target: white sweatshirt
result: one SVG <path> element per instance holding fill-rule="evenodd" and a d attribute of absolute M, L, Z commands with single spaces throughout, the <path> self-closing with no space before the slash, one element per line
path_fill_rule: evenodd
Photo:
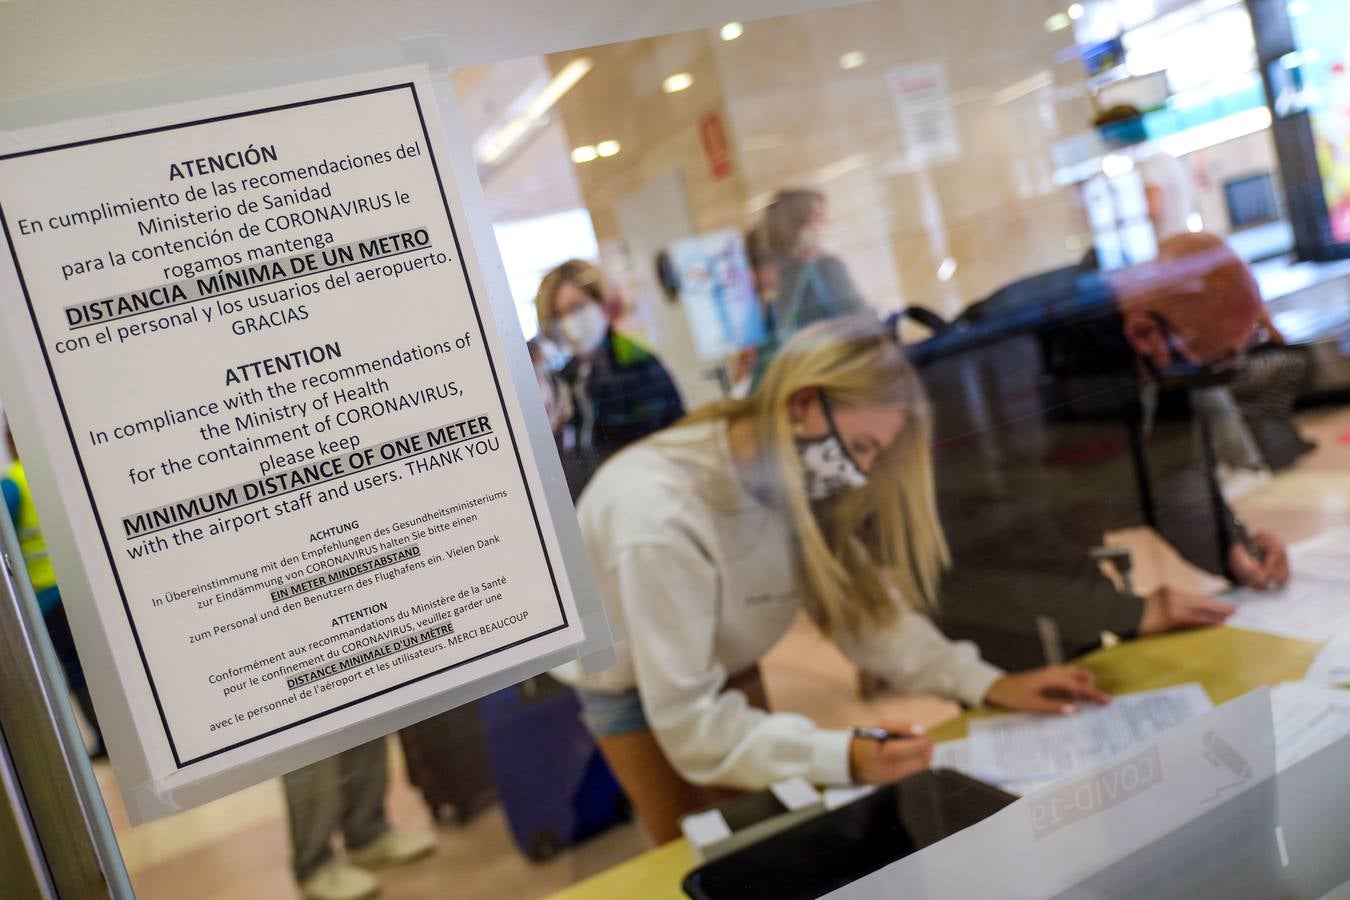
<path fill-rule="evenodd" d="M 619 636 L 616 666 L 588 676 L 574 662 L 554 672 L 564 681 L 592 691 L 618 693 L 637 687 L 650 728 L 676 770 L 690 782 L 756 789 L 788 777 L 801 776 L 819 785 L 849 782 L 849 732 L 819 729 L 805 716 L 750 709 L 742 692 L 724 689 L 728 678 L 755 664 L 786 632 L 803 600 L 794 572 L 790 530 L 782 516 L 747 491 L 736 476 L 723 422 L 682 428 L 629 448 L 602 467 L 579 500 L 578 516 L 603 601 Z M 922 614 L 905 610 L 896 626 L 858 641 L 838 640 L 840 649 L 855 662 L 906 690 L 942 694 L 976 706 L 1002 672 L 982 661 L 973 645 L 949 642 Z"/>

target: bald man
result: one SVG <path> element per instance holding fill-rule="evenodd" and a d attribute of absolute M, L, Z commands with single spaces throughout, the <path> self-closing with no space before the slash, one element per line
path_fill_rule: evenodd
<path fill-rule="evenodd" d="M 1055 621 L 1067 656 L 1093 649 L 1107 631 L 1123 637 L 1222 622 L 1234 609 L 1228 602 L 1164 586 L 1142 597 L 1119 589 L 1103 575 L 1095 554 L 1108 531 L 1149 524 L 1192 564 L 1238 583 L 1264 588 L 1281 585 L 1289 578 L 1285 545 L 1271 533 L 1248 534 L 1219 492 L 1209 438 L 1236 424 L 1224 419 L 1223 384 L 1234 375 L 1261 308 L 1259 292 L 1247 268 L 1220 239 L 1208 235 L 1184 234 L 1165 240 L 1154 263 L 1092 279 L 1104 298 L 1093 304 L 1078 290 L 1073 296 L 1044 297 L 1019 312 L 1040 311 L 1036 327 L 1013 330 L 939 355 L 920 366 L 937 415 L 935 467 L 940 512 L 954 561 L 942 585 L 940 619 L 949 636 L 977 641 L 985 658 L 1012 669 L 1045 663 L 1037 618 Z"/>
<path fill-rule="evenodd" d="M 1258 286 L 1244 262 L 1217 236 L 1199 233 L 1183 233 L 1162 241 L 1155 261 L 1108 275 L 1114 285 L 1124 338 L 1152 375 L 1179 362 L 1193 366 L 1225 368 L 1235 366 L 1261 317 L 1263 307 Z"/>

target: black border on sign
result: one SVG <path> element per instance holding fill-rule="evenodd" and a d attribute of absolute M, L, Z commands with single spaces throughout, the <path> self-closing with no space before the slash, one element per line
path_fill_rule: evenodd
<path fill-rule="evenodd" d="M 123 133 L 0 155 L 0 161 L 141 136 L 405 89 L 410 92 L 452 236 L 497 395 L 541 548 L 562 620 L 562 624 L 444 667 L 187 760 L 181 758 L 156 687 L 143 646 L 80 452 L 78 447 L 3 208 L 0 203 L 0 221 L 43 356 L 95 520 L 159 717 L 177 769 L 183 768 L 463 666 L 567 628 L 569 623 L 556 575 L 506 403 L 497 367 L 488 346 L 481 310 L 474 291 L 416 87 L 413 81 L 390 85 Z"/>

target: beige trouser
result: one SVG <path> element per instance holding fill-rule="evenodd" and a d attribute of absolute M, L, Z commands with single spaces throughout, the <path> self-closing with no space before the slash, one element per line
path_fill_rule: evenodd
<path fill-rule="evenodd" d="M 350 850 L 365 846 L 388 830 L 384 812 L 384 799 L 387 782 L 387 749 L 384 737 L 286 774 L 282 777 L 292 841 L 293 869 L 298 882 L 302 882 L 333 858 L 333 837 L 341 831 L 345 847 Z"/>

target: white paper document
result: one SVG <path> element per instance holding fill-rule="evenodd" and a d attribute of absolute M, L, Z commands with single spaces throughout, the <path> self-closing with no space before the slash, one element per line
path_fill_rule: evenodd
<path fill-rule="evenodd" d="M 1350 582 L 1350 528 L 1335 528 L 1290 547 L 1289 553 L 1292 572 L 1301 574 L 1305 573 L 1332 580 Z"/>
<path fill-rule="evenodd" d="M 852 785 L 843 787 L 832 787 L 822 790 L 822 797 L 826 811 L 836 809 L 860 799 L 875 791 L 876 787 L 872 785 Z"/>
<path fill-rule="evenodd" d="M 1017 714 L 971 721 L 967 740 L 937 744 L 933 766 L 952 768 L 1017 794 L 1025 794 L 1092 767 L 1105 763 L 1124 752 L 1149 741 L 1173 726 L 1211 708 L 1212 703 L 1200 684 L 1185 685 L 1116 697 L 1109 706 L 1086 706 L 1078 715 L 1069 717 Z"/>
<path fill-rule="evenodd" d="M 1304 675 L 1304 682 L 1328 686 L 1350 686 L 1350 630 L 1339 634 L 1322 647 Z"/>
<path fill-rule="evenodd" d="M 1350 578 L 1332 579 L 1311 569 L 1307 571 L 1299 570 L 1295 562 L 1295 575 L 1285 587 L 1277 591 L 1267 592 L 1242 587 L 1223 596 L 1238 605 L 1238 610 L 1226 621 L 1228 626 L 1313 642 L 1327 641 L 1350 626 Z"/>
<path fill-rule="evenodd" d="M 1276 742 L 1276 769 L 1280 772 L 1350 734 L 1350 692 L 1318 685 L 1291 682 L 1279 685 L 1272 690 L 1271 699 Z"/>
<path fill-rule="evenodd" d="M 880 869 L 827 896 L 833 900 L 890 900 L 898 896 L 943 900 L 1154 896 L 1145 890 L 1096 891 L 1093 876 L 1210 813 L 1223 817 L 1223 807 L 1265 784 L 1274 775 L 1275 751 L 1269 689 L 1261 688 L 1212 710 L 1201 688 L 1193 686 L 1121 697 L 1108 710 L 1090 710 L 1075 719 L 1042 719 L 1019 730 L 1040 750 L 1021 762 L 1039 764 L 1058 755 L 1045 746 L 1054 741 L 1074 746 L 1079 759 L 1091 755 L 1108 740 L 1083 741 L 1095 732 L 1121 733 L 1108 741 L 1120 747 L 1132 733 L 1144 733 L 1182 715 L 1190 716 L 1162 734 L 1153 733 L 1103 765 L 1094 765 L 1010 805 L 962 831 Z M 964 751 L 939 744 L 939 753 L 950 759 L 978 758 L 989 745 L 988 727 L 1017 728 L 1009 723 L 1030 718 L 1018 715 L 973 729 Z M 1288 848 L 1301 867 L 1309 864 L 1311 847 L 1301 840 Z M 1182 843 L 1176 850 L 1184 865 L 1193 866 L 1194 844 Z M 1342 847 L 1328 840 L 1326 854 L 1335 855 Z M 1257 804 L 1230 807 L 1237 814 L 1261 804 Z M 1166 871 L 1156 873 L 1163 884 L 1169 883 Z M 1201 889 L 1185 896 L 1212 896 Z M 1328 792 L 1327 803 L 1340 800 Z"/>
<path fill-rule="evenodd" d="M 940 742 L 934 748 L 933 768 L 946 768 L 956 770 L 986 783 L 994 785 L 1009 793 L 1016 795 L 1024 795 L 1054 781 L 1054 778 L 1039 778 L 1021 779 L 1010 777 L 1006 773 L 989 769 L 982 769 L 972 761 L 972 743 L 970 739 Z"/>

